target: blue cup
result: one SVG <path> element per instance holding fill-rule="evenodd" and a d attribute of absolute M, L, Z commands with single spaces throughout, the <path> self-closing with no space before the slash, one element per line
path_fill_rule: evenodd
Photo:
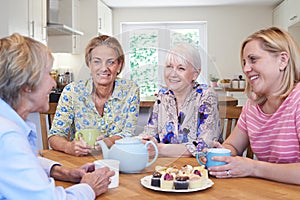
<path fill-rule="evenodd" d="M 205 165 L 207 169 L 208 168 L 214 166 L 218 166 L 228 164 L 225 162 L 223 162 L 211 160 L 212 157 L 217 156 L 231 156 L 231 150 L 223 148 L 211 148 L 204 152 L 200 152 L 196 154 L 196 158 L 199 164 L 201 165 Z M 203 156 L 206 157 L 207 160 L 206 163 L 203 163 L 203 161 L 201 161 L 201 157 Z"/>

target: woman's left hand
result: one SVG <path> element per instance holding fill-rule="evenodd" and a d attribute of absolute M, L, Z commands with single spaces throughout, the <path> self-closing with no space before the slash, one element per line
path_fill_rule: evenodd
<path fill-rule="evenodd" d="M 216 177 L 217 178 L 223 178 L 242 177 L 251 176 L 255 166 L 255 161 L 251 159 L 246 157 L 236 156 L 216 156 L 211 158 L 213 159 L 211 160 L 217 161 L 226 162 L 227 164 L 220 166 L 211 167 L 207 170 L 209 170 L 209 174 Z"/>

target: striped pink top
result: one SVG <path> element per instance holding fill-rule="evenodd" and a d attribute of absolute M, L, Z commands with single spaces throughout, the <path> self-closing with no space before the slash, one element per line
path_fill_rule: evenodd
<path fill-rule="evenodd" d="M 274 114 L 267 114 L 263 113 L 259 106 L 255 104 L 251 104 L 250 100 L 248 100 L 238 121 L 238 127 L 244 132 L 248 134 L 251 146 L 253 151 L 257 157 L 258 160 L 276 163 L 291 163 L 300 162 L 300 83 L 296 87 L 289 95 Z"/>

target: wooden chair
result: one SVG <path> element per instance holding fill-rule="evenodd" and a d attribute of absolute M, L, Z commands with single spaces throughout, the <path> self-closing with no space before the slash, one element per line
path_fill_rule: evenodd
<path fill-rule="evenodd" d="M 50 109 L 46 112 L 40 113 L 40 117 L 41 131 L 42 139 L 43 149 L 49 149 L 48 140 L 48 131 L 50 130 L 53 119 L 56 111 L 57 103 L 49 103 L 50 107 Z"/>
<path fill-rule="evenodd" d="M 219 107 L 219 111 L 221 123 L 221 130 L 223 134 L 225 139 L 229 136 L 235 126 L 240 115 L 242 111 L 242 106 L 228 106 L 220 105 Z M 254 156 L 251 148 L 250 145 L 247 147 L 246 156 L 253 159 L 253 155 Z"/>

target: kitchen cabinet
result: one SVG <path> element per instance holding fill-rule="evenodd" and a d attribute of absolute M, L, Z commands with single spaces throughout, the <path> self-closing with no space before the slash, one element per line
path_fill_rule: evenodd
<path fill-rule="evenodd" d="M 291 26 L 295 24 L 300 21 L 300 1 L 298 0 L 287 0 L 287 4 L 288 18 L 288 26 Z"/>
<path fill-rule="evenodd" d="M 287 30 L 288 30 L 288 23 L 289 15 L 287 5 L 287 3 L 289 2 L 285 1 L 278 6 L 274 9 L 273 14 L 273 25 L 284 29 Z"/>
<path fill-rule="evenodd" d="M 83 0 L 85 1 L 81 1 L 80 9 L 81 15 L 81 27 L 85 32 L 84 38 L 83 36 L 82 39 L 82 44 L 83 44 L 87 45 L 90 39 L 98 35 L 106 34 L 111 35 L 112 35 L 112 13 L 111 9 L 104 4 L 101 0 Z"/>
<path fill-rule="evenodd" d="M 58 29 L 55 32 L 54 28 L 48 28 L 48 45 L 53 53 L 66 53 L 79 54 L 81 50 L 80 40 L 83 33 L 79 31 L 75 32 L 71 33 L 73 32 L 68 33 L 63 31 L 59 32 Z M 59 3 L 59 10 L 58 19 L 57 19 L 60 24 L 60 25 L 64 25 L 71 28 L 75 30 L 81 29 L 80 26 L 80 1 L 78 0 L 60 0 Z"/>
<path fill-rule="evenodd" d="M 274 26 L 278 26 L 285 29 L 286 30 L 288 30 L 288 26 L 289 27 L 299 22 L 300 22 L 300 1 L 298 0 L 285 0 L 273 10 L 273 24 Z"/>
<path fill-rule="evenodd" d="M 10 35 L 17 32 L 25 36 L 28 36 L 35 39 L 40 41 L 46 44 L 46 0 L 21 0 L 23 1 L 15 0 L 8 0 L 10 1 L 1 0 L 0 15 L 0 25 L 1 23 L 0 36 L 2 37 Z"/>
<path fill-rule="evenodd" d="M 100 0 L 98 0 L 98 33 L 103 34 L 111 35 L 112 33 L 112 13 L 111 9 Z"/>

